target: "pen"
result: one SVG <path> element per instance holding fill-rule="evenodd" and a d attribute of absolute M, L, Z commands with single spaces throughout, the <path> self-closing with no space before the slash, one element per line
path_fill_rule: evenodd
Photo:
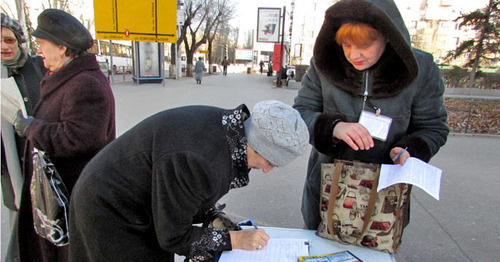
<path fill-rule="evenodd" d="M 402 151 L 397 154 L 392 160 L 394 162 L 405 152 L 407 151 L 408 147 L 405 147 Z"/>
<path fill-rule="evenodd" d="M 257 225 L 255 223 L 251 217 L 250 216 L 249 220 L 254 228 L 257 229 L 258 229 Z"/>

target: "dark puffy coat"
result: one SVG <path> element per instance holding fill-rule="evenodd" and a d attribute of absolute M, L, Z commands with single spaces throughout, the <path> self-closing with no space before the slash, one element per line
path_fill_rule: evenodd
<path fill-rule="evenodd" d="M 310 141 L 313 146 L 309 162 L 303 198 L 302 211 L 304 219 L 308 228 L 315 229 L 319 223 L 320 163 L 333 163 L 333 159 L 356 160 L 372 163 L 392 163 L 388 152 L 396 146 L 407 147 L 410 155 L 427 161 L 445 144 L 449 130 L 446 122 L 447 114 L 443 104 L 444 87 L 439 70 L 433 61 L 432 55 L 423 51 L 411 48 L 409 35 L 402 18 L 393 0 L 344 0 L 327 9 L 324 23 L 317 38 L 310 67 L 302 80 L 302 86 L 295 100 L 294 106 L 301 114 L 308 126 L 311 136 Z M 358 71 L 346 60 L 342 48 L 335 41 L 336 32 L 344 22 L 356 21 L 370 24 L 384 35 L 388 42 L 384 53 L 375 65 L 363 71 Z M 374 140 L 375 146 L 369 150 L 355 151 L 344 142 L 334 143 L 332 136 L 334 122 L 338 120 L 348 122 L 358 122 L 363 106 L 363 95 L 367 86 L 368 92 L 365 110 L 375 112 L 374 108 L 380 108 L 382 114 L 392 118 L 392 124 L 386 141 Z"/>
<path fill-rule="evenodd" d="M 85 55 L 74 58 L 69 64 L 52 74 L 47 74 L 41 83 L 40 98 L 33 115 L 35 119 L 28 128 L 27 135 L 28 144 L 26 151 L 27 159 L 31 159 L 31 148 L 35 147 L 46 152 L 53 162 L 63 181 L 70 192 L 84 167 L 101 149 L 115 138 L 115 108 L 114 97 L 108 81 L 101 71 L 94 55 Z M 31 201 L 29 187 L 32 174 L 32 161 L 27 161 L 24 174 L 25 178 L 21 203 L 18 231 L 19 237 L 19 250 L 22 261 L 64 261 L 68 254 L 63 252 L 66 247 L 59 249 L 37 236 L 33 228 Z"/>
<path fill-rule="evenodd" d="M 71 200 L 70 213 L 70 260 L 75 262 L 96 261 L 174 261 L 174 253 L 185 255 L 193 261 L 214 261 L 213 251 L 231 250 L 230 236 L 227 230 L 200 227 L 192 225 L 202 222 L 203 214 L 231 189 L 247 185 L 249 181 L 246 154 L 246 140 L 243 122 L 249 115 L 248 109 L 243 105 L 235 109 L 229 110 L 205 106 L 193 106 L 171 109 L 157 114 L 143 121 L 122 135 L 106 147 L 87 165 L 75 186 Z"/>

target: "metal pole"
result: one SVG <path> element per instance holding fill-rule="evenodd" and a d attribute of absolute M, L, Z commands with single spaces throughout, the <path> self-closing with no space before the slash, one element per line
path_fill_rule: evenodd
<path fill-rule="evenodd" d="M 111 79 L 112 84 L 114 81 L 114 71 L 113 54 L 113 44 L 111 39 L 110 42 L 110 48 L 109 52 L 110 60 L 110 67 L 111 75 L 110 73 Z"/>
<path fill-rule="evenodd" d="M 286 6 L 284 6 L 283 9 L 283 13 L 282 20 L 283 18 L 282 27 L 281 41 L 280 52 L 280 60 L 279 67 L 277 75 L 277 81 L 276 85 L 277 87 L 281 87 L 282 86 L 281 82 L 281 78 L 283 61 L 284 41 L 284 34 L 285 22 L 286 10 Z"/>
<path fill-rule="evenodd" d="M 182 73 L 181 68 L 181 58 L 180 51 L 181 51 L 176 41 L 175 45 L 176 51 L 176 80 L 179 76 L 180 78 Z M 177 26 L 177 34 L 178 38 L 180 34 L 179 30 L 180 26 Z"/>

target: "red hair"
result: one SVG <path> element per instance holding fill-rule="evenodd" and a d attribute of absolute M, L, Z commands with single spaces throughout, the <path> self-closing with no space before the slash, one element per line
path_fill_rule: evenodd
<path fill-rule="evenodd" d="M 346 42 L 358 46 L 367 46 L 376 40 L 384 37 L 379 31 L 369 25 L 362 23 L 344 23 L 339 29 L 336 34 L 336 42 L 340 45 Z"/>

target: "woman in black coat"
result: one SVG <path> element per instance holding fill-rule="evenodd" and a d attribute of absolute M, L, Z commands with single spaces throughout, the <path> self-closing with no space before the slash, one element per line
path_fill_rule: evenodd
<path fill-rule="evenodd" d="M 92 46 L 93 42 L 89 33 L 77 19 L 61 10 L 53 9 L 47 9 L 38 16 L 38 27 L 33 33 L 39 43 L 44 65 L 49 71 L 41 82 L 40 93 L 40 101 L 36 106 L 33 115 L 24 119 L 20 114 L 15 126 L 18 133 L 27 137 L 27 159 L 31 159 L 30 154 L 34 148 L 44 151 L 51 159 L 70 193 L 83 168 L 101 149 L 115 138 L 115 115 L 114 98 L 108 80 L 101 71 L 95 56 L 86 54 L 86 50 Z M 19 239 L 19 253 L 21 261 L 68 261 L 68 246 L 57 247 L 47 240 L 37 235 L 33 226 L 33 213 L 31 204 L 30 185 L 32 174 L 32 162 L 28 161 L 25 170 L 25 177 L 18 229 Z"/>
<path fill-rule="evenodd" d="M 27 41 L 20 24 L 3 13 L 1 13 L 2 47 L 1 57 L 2 63 L 2 78 L 13 77 L 18 88 L 19 92 L 23 99 L 27 114 L 32 114 L 35 106 L 39 99 L 39 88 L 40 82 L 46 71 L 43 65 L 42 57 L 36 56 L 30 56 L 26 49 L 20 46 Z M 2 192 L 4 205 L 13 210 L 17 210 L 19 202 L 20 195 L 15 196 L 17 184 L 14 180 L 22 180 L 21 167 L 23 160 L 23 151 L 25 144 L 25 138 L 18 135 L 13 131 L 13 127 L 7 124 L 12 118 L 4 111 L 2 115 L 2 147 L 1 160 Z M 5 141 L 7 144 L 7 151 L 4 145 L 4 138 L 10 141 Z"/>
<path fill-rule="evenodd" d="M 207 218 L 207 212 L 231 189 L 246 186 L 249 182 L 249 169 L 261 169 L 265 174 L 277 166 L 284 166 L 306 150 L 308 142 L 308 131 L 298 112 L 289 106 L 277 101 L 265 101 L 256 104 L 251 117 L 245 105 L 229 110 L 205 106 L 191 106 L 172 109 L 157 114 L 143 121 L 105 147 L 84 169 L 73 191 L 70 209 L 70 259 L 75 262 L 98 261 L 174 261 L 174 253 L 185 256 L 193 261 L 213 261 L 215 252 L 234 249 L 256 250 L 265 246 L 269 237 L 262 229 L 231 231 L 224 229 L 200 227 L 192 224 L 203 223 Z"/>

